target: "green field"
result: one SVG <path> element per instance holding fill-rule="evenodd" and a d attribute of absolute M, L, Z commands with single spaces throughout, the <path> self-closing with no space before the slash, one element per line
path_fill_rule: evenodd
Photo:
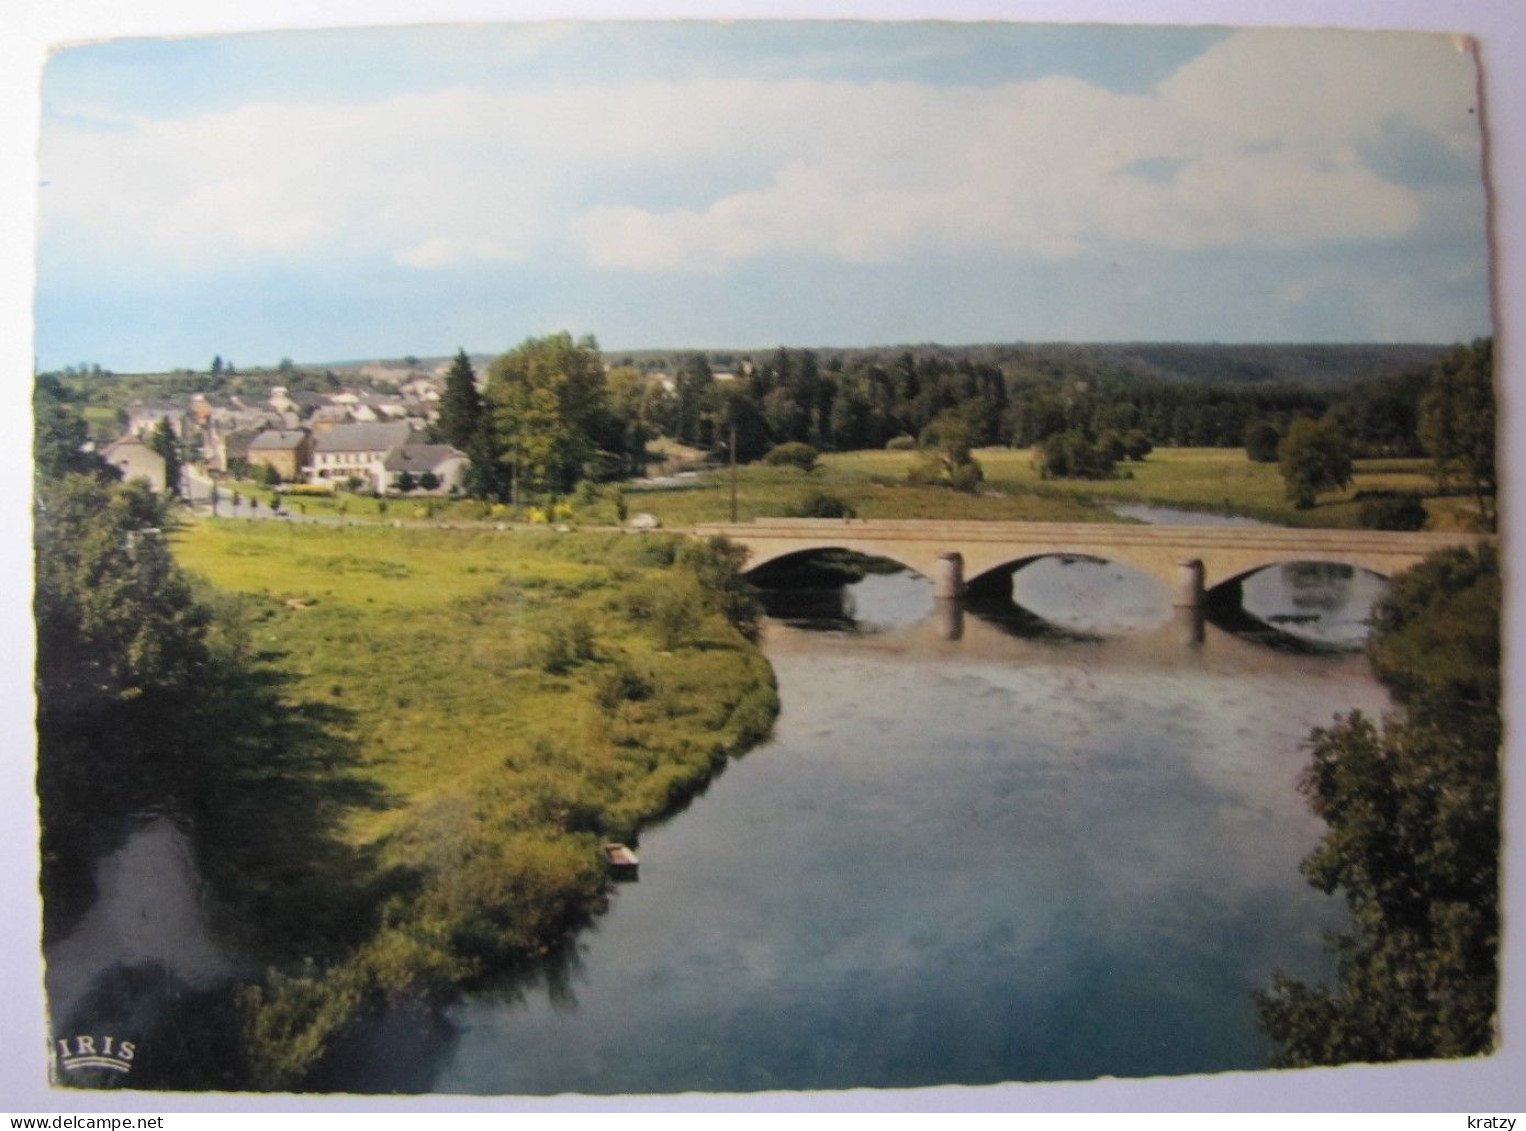
<path fill-rule="evenodd" d="M 370 999 L 439 994 L 497 964 L 540 952 L 599 908 L 605 889 L 599 844 L 635 838 L 641 823 L 683 802 L 726 761 L 767 732 L 778 707 L 770 668 L 760 652 L 720 614 L 693 558 L 703 550 L 665 535 L 527 533 L 207 520 L 177 534 L 177 559 L 220 593 L 225 615 L 247 630 L 249 653 L 280 689 L 278 711 L 323 724 L 322 755 L 276 768 L 230 762 L 212 845 L 239 868 L 235 911 L 264 935 L 267 956 L 285 966 L 293 940 L 321 949 L 305 974 L 273 974 L 250 998 L 252 1072 L 269 1087 L 300 1080 L 330 1036 Z M 277 772 L 312 778 L 290 796 L 321 797 L 334 818 L 332 856 L 352 871 L 291 858 L 283 845 L 310 815 L 270 804 L 264 778 Z M 230 734 L 261 725 L 230 710 Z"/>
<path fill-rule="evenodd" d="M 1277 464 L 1253 463 L 1238 449 L 1156 449 L 1144 462 L 1119 464 L 1119 478 L 1108 480 L 1043 480 L 1035 469 L 1032 451 L 994 448 L 975 452 L 986 474 L 981 492 L 972 495 L 905 484 L 905 476 L 917 455 L 913 452 L 871 451 L 825 454 L 814 471 L 752 465 L 738 472 L 738 515 L 741 520 L 784 513 L 813 489 L 842 497 L 864 518 L 930 518 L 1053 521 L 1119 521 L 1106 504 L 1137 502 L 1238 514 L 1299 526 L 1352 527 L 1358 525 L 1359 492 L 1404 490 L 1426 493 L 1435 489 L 1427 460 L 1358 460 L 1351 488 L 1322 495 L 1316 507 L 1302 512 L 1287 503 Z M 649 511 L 673 527 L 728 520 L 730 504 L 728 473 L 720 470 L 700 477 L 695 486 L 657 490 L 626 489 L 626 502 L 630 512 Z M 1432 529 L 1464 528 L 1473 512 L 1467 498 L 1426 498 Z"/>

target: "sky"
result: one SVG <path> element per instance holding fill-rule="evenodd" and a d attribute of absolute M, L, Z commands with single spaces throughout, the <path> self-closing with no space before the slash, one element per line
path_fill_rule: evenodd
<path fill-rule="evenodd" d="M 1474 58 L 1450 37 L 1421 33 L 998 24 L 675 22 L 496 24 L 117 40 L 60 49 L 43 72 L 36 305 L 39 369 L 94 363 L 121 372 L 207 365 L 215 353 L 242 366 L 504 350 L 528 336 L 564 329 L 595 335 L 606 349 L 1034 341 L 1455 341 L 1490 333 L 1489 271 Z"/>

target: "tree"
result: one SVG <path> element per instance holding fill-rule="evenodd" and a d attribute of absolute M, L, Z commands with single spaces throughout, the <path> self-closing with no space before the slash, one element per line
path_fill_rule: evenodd
<path fill-rule="evenodd" d="M 1246 428 L 1244 441 L 1248 459 L 1254 462 L 1270 463 L 1278 461 L 1278 448 L 1282 437 L 1272 422 L 1263 419 L 1251 422 Z"/>
<path fill-rule="evenodd" d="M 686 358 L 676 378 L 679 439 L 684 443 L 707 448 L 713 439 L 711 422 L 707 421 L 704 410 L 707 406 L 709 392 L 715 381 L 705 353 L 695 353 Z"/>
<path fill-rule="evenodd" d="M 418 487 L 425 491 L 434 491 L 439 487 L 441 482 L 438 476 L 432 471 L 426 470 L 418 477 Z"/>
<path fill-rule="evenodd" d="M 38 630 L 38 690 L 42 711 L 90 711 L 158 689 L 188 687 L 206 656 L 204 642 L 208 614 L 193 601 L 189 585 L 173 562 L 163 533 L 170 520 L 164 506 L 142 483 L 110 484 L 92 476 L 70 473 L 40 485 L 36 521 L 37 572 L 35 606 Z"/>
<path fill-rule="evenodd" d="M 576 342 L 564 332 L 541 338 L 532 338 L 494 360 L 489 370 L 487 397 L 497 442 L 502 446 L 499 459 L 508 468 L 515 503 L 522 491 L 561 493 L 571 490 L 601 447 L 600 440 L 611 432 L 611 419 L 607 411 L 603 370 L 596 343 L 589 337 Z"/>
<path fill-rule="evenodd" d="M 921 439 L 921 453 L 908 473 L 908 481 L 919 484 L 933 484 L 949 486 L 956 490 L 973 493 L 983 480 L 983 469 L 973 455 L 973 429 L 962 415 L 953 410 L 937 416 L 924 430 Z"/>
<path fill-rule="evenodd" d="M 1351 483 L 1352 465 L 1349 443 L 1338 423 L 1329 416 L 1318 421 L 1304 417 L 1293 421 L 1278 448 L 1279 463 L 1288 499 L 1300 509 L 1313 508 L 1318 492 L 1345 488 Z"/>
<path fill-rule="evenodd" d="M 413 491 L 417 485 L 414 477 L 409 471 L 405 470 L 398 474 L 395 486 L 398 491 L 402 493 L 408 493 Z"/>
<path fill-rule="evenodd" d="M 1377 672 L 1404 706 L 1380 728 L 1357 712 L 1311 734 L 1313 756 L 1300 787 L 1329 829 L 1302 867 L 1311 884 L 1327 892 L 1342 891 L 1351 910 L 1350 925 L 1331 937 L 1338 970 L 1334 985 L 1312 986 L 1281 974 L 1256 1000 L 1260 1023 L 1279 1045 L 1274 1061 L 1283 1067 L 1482 1054 L 1494 1047 L 1498 965 L 1499 752 L 1501 743 L 1499 649 L 1500 581 L 1497 556 L 1490 548 L 1442 551 L 1398 577 L 1375 611 L 1371 648 Z"/>
<path fill-rule="evenodd" d="M 1127 459 L 1133 462 L 1143 462 L 1153 450 L 1153 445 L 1148 436 L 1141 429 L 1135 428 L 1127 431 L 1123 436 L 1124 452 Z"/>
<path fill-rule="evenodd" d="M 182 464 L 179 440 L 168 421 L 162 418 L 156 425 L 150 434 L 149 447 L 164 459 L 166 489 L 171 495 L 179 497 L 180 491 Z"/>
<path fill-rule="evenodd" d="M 1424 447 L 1433 458 L 1437 483 L 1443 490 L 1460 481 L 1475 497 L 1481 524 L 1489 531 L 1496 528 L 1496 404 L 1493 385 L 1492 339 L 1482 339 L 1467 347 L 1458 346 L 1435 368 L 1419 406 L 1419 434 Z"/>
<path fill-rule="evenodd" d="M 501 501 L 508 498 L 503 466 L 499 461 L 498 446 L 493 437 L 491 420 L 485 413 L 466 446 L 467 462 L 463 482 L 464 490 L 469 497 L 485 500 Z"/>
<path fill-rule="evenodd" d="M 84 450 L 88 437 L 88 426 L 82 415 L 64 400 L 64 393 L 56 381 L 46 382 L 39 378 L 34 398 L 34 463 L 38 478 L 57 479 L 70 472 L 76 472 L 107 480 L 120 479 L 119 472 L 97 454 Z"/>
<path fill-rule="evenodd" d="M 477 388 L 475 374 L 465 350 L 460 349 L 447 373 L 439 406 L 439 418 L 438 429 L 441 440 L 463 451 L 467 450 L 477 430 L 484 411 L 483 400 Z"/>
<path fill-rule="evenodd" d="M 1422 531 L 1428 523 L 1428 515 L 1420 496 L 1411 491 L 1380 495 L 1364 500 L 1359 511 L 1359 522 L 1364 528 L 1394 531 Z"/>
<path fill-rule="evenodd" d="M 1045 478 L 1068 478 L 1097 480 L 1113 478 L 1119 450 L 1104 440 L 1094 440 L 1080 430 L 1069 430 L 1047 437 L 1040 446 L 1039 459 L 1041 476 Z"/>

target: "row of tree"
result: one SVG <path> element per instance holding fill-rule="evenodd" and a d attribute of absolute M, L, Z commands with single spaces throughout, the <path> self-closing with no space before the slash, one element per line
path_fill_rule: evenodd
<path fill-rule="evenodd" d="M 1462 490 L 1473 496 L 1481 526 L 1493 531 L 1497 521 L 1496 429 L 1497 415 L 1494 389 L 1492 340 L 1482 340 L 1454 349 L 1418 382 L 1405 382 L 1415 387 L 1412 446 L 1431 456 L 1438 489 L 1447 492 Z M 1270 420 L 1257 420 L 1246 430 L 1246 449 L 1250 460 L 1279 462 L 1289 501 L 1301 508 L 1312 507 L 1318 493 L 1350 486 L 1354 458 L 1361 448 L 1352 435 L 1352 405 L 1334 407 L 1322 417 L 1297 416 L 1283 430 Z"/>
<path fill-rule="evenodd" d="M 1356 712 L 1311 735 L 1312 759 L 1300 786 L 1329 830 L 1301 866 L 1310 883 L 1328 893 L 1343 893 L 1350 912 L 1348 925 L 1331 938 L 1338 973 L 1334 983 L 1314 985 L 1282 975 L 1257 999 L 1261 1024 L 1277 1043 L 1276 1063 L 1287 1067 L 1477 1055 L 1494 1048 L 1498 982 L 1501 716 L 1500 647 L 1501 579 L 1497 554 L 1487 548 L 1444 551 L 1398 577 L 1375 610 L 1370 649 L 1375 670 L 1401 708 L 1380 724 Z"/>

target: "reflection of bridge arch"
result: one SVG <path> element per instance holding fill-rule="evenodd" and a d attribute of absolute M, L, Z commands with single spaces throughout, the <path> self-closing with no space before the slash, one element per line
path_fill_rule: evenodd
<path fill-rule="evenodd" d="M 724 535 L 749 550 L 748 570 L 793 554 L 825 549 L 846 550 L 891 560 L 932 578 L 944 597 L 961 594 L 965 582 L 1046 556 L 1086 556 L 1133 567 L 1160 580 L 1177 591 L 1177 603 L 1198 604 L 1206 591 L 1272 566 L 1301 562 L 1345 564 L 1389 577 L 1443 547 L 1479 544 L 1484 536 L 1455 533 L 1414 533 L 1257 527 L 1157 526 L 1102 523 L 1033 523 L 804 519 L 759 519 L 750 524 L 710 525 L 695 529 L 699 535 Z"/>

